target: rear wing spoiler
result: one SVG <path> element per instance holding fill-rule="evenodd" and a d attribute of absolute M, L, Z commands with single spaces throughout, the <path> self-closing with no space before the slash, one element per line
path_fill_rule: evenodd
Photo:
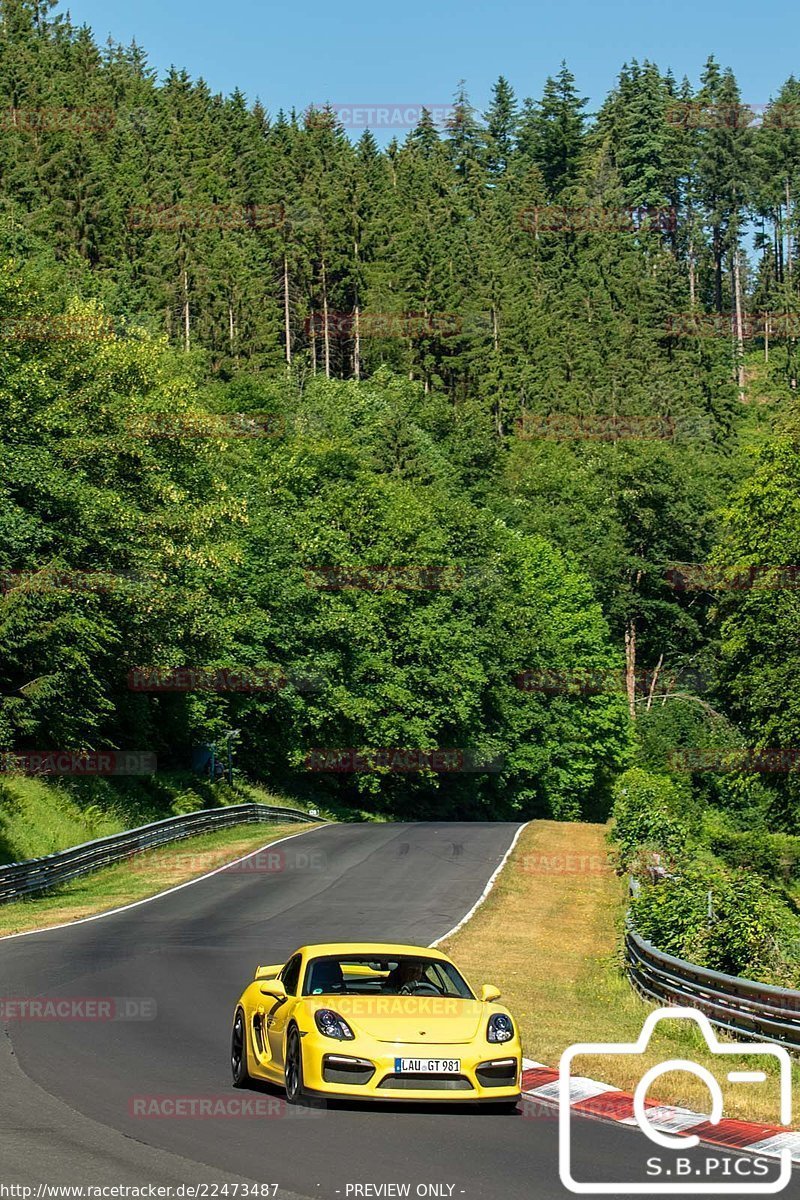
<path fill-rule="evenodd" d="M 279 964 L 268 966 L 257 966 L 254 978 L 256 981 L 276 978 L 282 969 L 284 964 Z"/>

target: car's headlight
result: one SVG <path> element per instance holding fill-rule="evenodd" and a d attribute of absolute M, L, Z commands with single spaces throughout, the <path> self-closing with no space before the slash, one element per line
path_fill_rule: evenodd
<path fill-rule="evenodd" d="M 504 1043 L 512 1039 L 515 1033 L 514 1026 L 511 1018 L 504 1014 L 498 1013 L 492 1015 L 489 1020 L 487 1030 L 487 1040 L 491 1043 Z"/>
<path fill-rule="evenodd" d="M 345 1020 L 331 1009 L 321 1009 L 315 1012 L 315 1020 L 318 1030 L 325 1036 L 338 1040 L 354 1040 L 354 1034 Z"/>

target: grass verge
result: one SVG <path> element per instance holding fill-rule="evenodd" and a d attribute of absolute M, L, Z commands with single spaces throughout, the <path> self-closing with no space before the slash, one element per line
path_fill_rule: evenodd
<path fill-rule="evenodd" d="M 646 1016 L 656 1008 L 642 1000 L 627 981 L 622 969 L 622 929 L 626 902 L 625 887 L 607 863 L 606 826 L 538 821 L 528 825 L 485 904 L 461 931 L 442 945 L 475 984 L 490 982 L 501 988 L 504 1000 L 520 1023 L 526 1056 L 557 1068 L 562 1052 L 576 1042 L 633 1042 L 639 1037 Z M 778 1073 L 772 1059 L 739 1055 L 722 1058 L 709 1054 L 697 1027 L 671 1021 L 661 1025 L 645 1055 L 576 1059 L 573 1071 L 632 1092 L 646 1069 L 671 1059 L 687 1059 L 708 1067 L 722 1085 L 727 1117 L 778 1124 Z M 699 1079 L 684 1072 L 671 1072 L 653 1083 L 648 1098 L 709 1112 L 709 1091 Z M 766 1082 L 733 1087 L 724 1080 L 729 1070 L 765 1070 Z M 793 1094 L 800 1090 L 800 1064 L 793 1064 Z"/>
<path fill-rule="evenodd" d="M 43 896 L 0 905 L 0 936 L 63 924 L 141 900 L 205 874 L 290 834 L 319 826 L 288 824 L 244 825 L 197 837 L 141 854 L 130 860 L 85 876 Z M 280 870 L 280 857 L 277 851 L 265 860 L 264 869 Z"/>
<path fill-rule="evenodd" d="M 203 809 L 252 802 L 304 809 L 314 806 L 287 796 L 277 795 L 247 781 L 237 780 L 230 786 L 224 781 L 214 783 L 191 773 L 173 772 L 148 777 L 76 778 L 32 777 L 9 775 L 0 777 L 0 863 L 20 861 L 49 854 L 98 838 L 128 830 L 154 821 Z"/>

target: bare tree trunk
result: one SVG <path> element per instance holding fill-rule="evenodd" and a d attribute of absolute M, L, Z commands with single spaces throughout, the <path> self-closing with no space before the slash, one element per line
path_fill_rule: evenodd
<path fill-rule="evenodd" d="M 184 349 L 187 353 L 190 348 L 190 311 L 188 281 L 188 273 L 185 266 L 182 274 L 183 296 L 183 321 L 184 343 Z"/>
<path fill-rule="evenodd" d="M 354 343 L 353 364 L 354 376 L 357 381 L 361 378 L 360 355 L 360 306 L 356 304 L 355 309 L 354 332 Z"/>
<path fill-rule="evenodd" d="M 765 317 L 765 362 L 769 363 L 769 348 L 770 326 L 770 314 L 766 312 Z"/>
<path fill-rule="evenodd" d="M 745 402 L 744 342 L 740 257 L 738 242 L 733 249 L 733 275 L 735 303 L 737 380 L 739 391 L 739 398 L 741 402 Z"/>
<path fill-rule="evenodd" d="M 784 279 L 784 255 L 782 207 L 779 205 L 777 210 L 776 225 L 776 269 L 778 282 L 783 283 Z"/>
<path fill-rule="evenodd" d="M 235 338 L 235 322 L 233 304 L 229 297 L 228 307 L 229 325 L 229 342 L 231 353 L 232 355 L 234 352 Z"/>
<path fill-rule="evenodd" d="M 694 247 L 694 243 L 691 239 L 688 247 L 689 269 L 690 309 L 694 311 L 696 304 L 696 271 Z"/>
<path fill-rule="evenodd" d="M 722 313 L 722 252 L 721 231 L 719 226 L 713 226 L 712 241 L 714 264 L 714 277 L 715 309 L 718 313 Z"/>
<path fill-rule="evenodd" d="M 312 374 L 316 376 L 317 370 L 317 342 L 316 315 L 312 308 L 312 314 L 310 328 L 310 339 L 312 359 Z"/>
<path fill-rule="evenodd" d="M 636 642 L 636 627 L 634 618 L 629 618 L 626 623 L 625 636 L 626 685 L 630 716 L 634 721 L 636 718 L 635 698 Z"/>
<path fill-rule="evenodd" d="M 358 286 L 358 272 L 360 261 L 358 240 L 354 239 L 354 255 L 356 266 L 356 283 L 354 333 L 353 372 L 356 380 L 360 379 L 361 375 L 360 352 L 360 308 Z"/>
<path fill-rule="evenodd" d="M 326 378 L 330 378 L 330 334 L 328 310 L 327 279 L 324 257 L 321 261 L 321 275 L 323 310 L 323 350 L 324 370 Z"/>
<path fill-rule="evenodd" d="M 498 312 L 496 307 L 493 303 L 491 308 L 492 328 L 493 347 L 496 357 L 499 353 L 499 327 Z M 497 401 L 494 405 L 494 413 L 496 433 L 502 437 L 504 431 L 502 406 L 499 397 Z"/>
<path fill-rule="evenodd" d="M 283 262 L 283 290 L 284 314 L 285 358 L 287 367 L 291 366 L 292 358 L 290 317 L 288 255 L 284 251 Z"/>
<path fill-rule="evenodd" d="M 650 712 L 655 691 L 660 670 L 663 664 L 663 652 L 659 658 L 658 663 L 654 671 L 649 691 L 646 709 Z"/>
<path fill-rule="evenodd" d="M 785 182 L 786 210 L 786 268 L 788 279 L 791 280 L 793 267 L 793 253 L 792 240 L 793 230 L 790 185 L 790 181 L 787 175 Z"/>

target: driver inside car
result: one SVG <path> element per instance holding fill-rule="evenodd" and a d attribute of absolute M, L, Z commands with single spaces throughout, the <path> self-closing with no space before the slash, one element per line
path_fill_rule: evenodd
<path fill-rule="evenodd" d="M 416 989 L 415 984 L 423 981 L 425 973 L 424 964 L 418 961 L 408 960 L 399 963 L 390 973 L 385 981 L 384 990 L 392 994 L 412 994 Z"/>

